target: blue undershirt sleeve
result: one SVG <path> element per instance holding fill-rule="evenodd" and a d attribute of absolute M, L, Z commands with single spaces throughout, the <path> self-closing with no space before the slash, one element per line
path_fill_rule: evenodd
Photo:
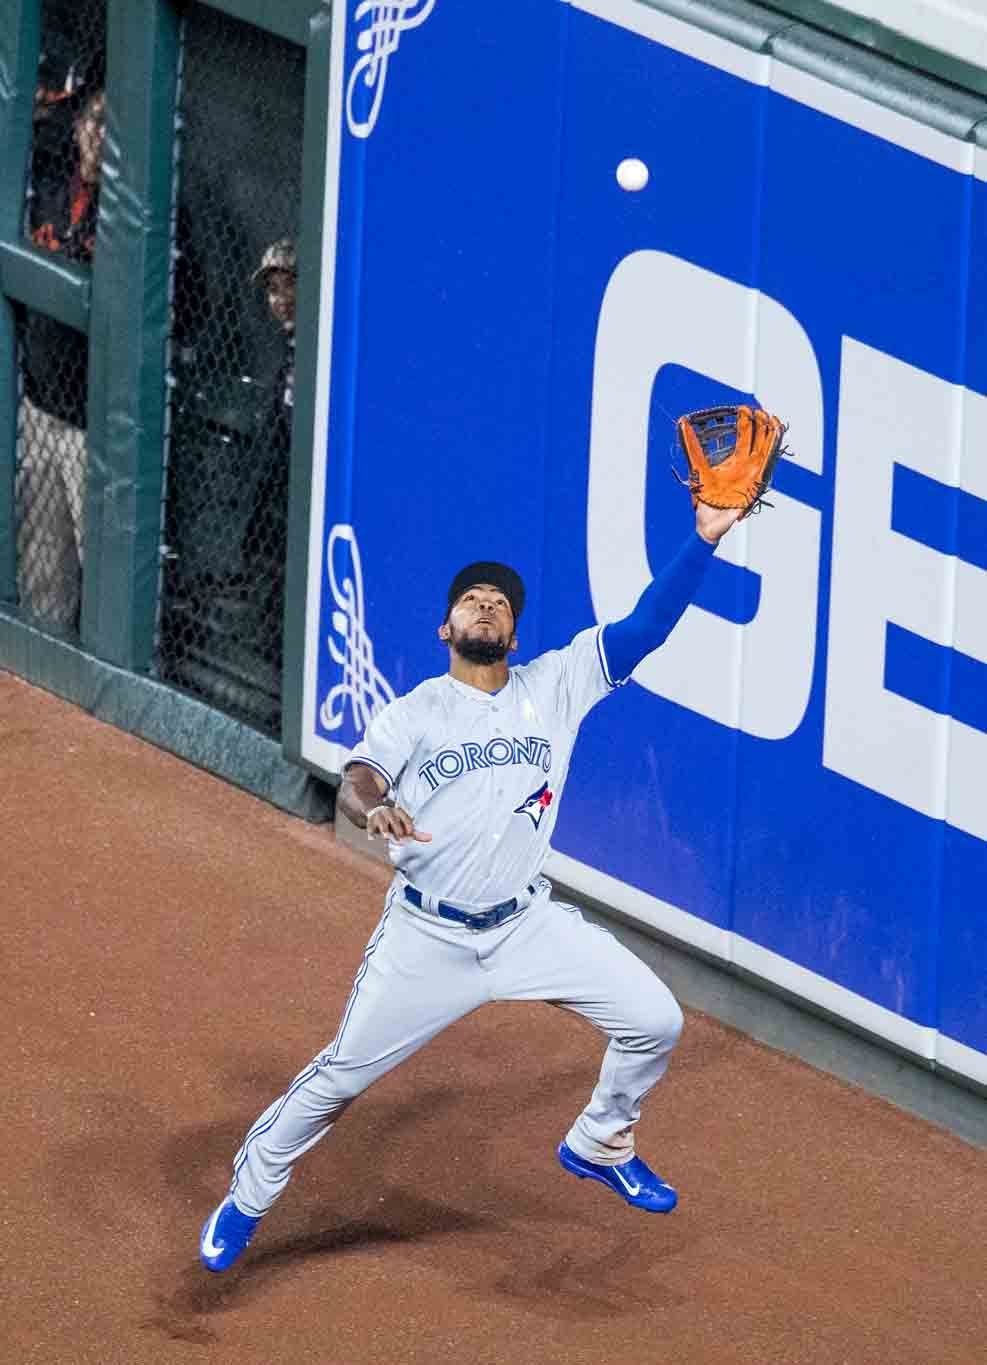
<path fill-rule="evenodd" d="M 692 600 L 704 576 L 716 547 L 693 532 L 674 557 L 644 590 L 632 612 L 622 620 L 606 625 L 602 633 L 603 645 L 611 679 L 615 685 L 627 680 L 640 662 L 664 642 Z"/>

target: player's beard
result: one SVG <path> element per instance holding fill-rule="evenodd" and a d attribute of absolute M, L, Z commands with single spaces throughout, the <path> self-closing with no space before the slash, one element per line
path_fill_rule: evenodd
<path fill-rule="evenodd" d="M 458 655 L 467 662 L 478 665 L 489 665 L 501 662 L 508 656 L 509 641 L 481 636 L 471 636 L 465 633 L 461 635 L 454 632 L 450 636 L 450 643 Z"/>

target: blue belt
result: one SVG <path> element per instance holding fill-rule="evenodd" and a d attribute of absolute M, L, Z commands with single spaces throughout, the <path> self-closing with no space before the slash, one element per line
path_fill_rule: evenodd
<path fill-rule="evenodd" d="M 497 926 L 519 910 L 519 899 L 515 898 L 502 902 L 484 911 L 470 913 L 441 900 L 427 904 L 426 899 L 418 889 L 410 885 L 404 885 L 402 895 L 408 902 L 427 913 L 434 913 L 445 919 L 462 924 L 475 929 L 485 929 Z M 532 897 L 535 893 L 535 886 L 529 885 L 526 889 Z"/>

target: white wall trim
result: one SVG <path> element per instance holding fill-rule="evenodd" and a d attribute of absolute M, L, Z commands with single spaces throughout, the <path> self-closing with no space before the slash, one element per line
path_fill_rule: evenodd
<path fill-rule="evenodd" d="M 324 205 L 323 209 L 320 296 L 311 493 L 303 659 L 303 690 L 300 748 L 302 759 L 334 771 L 333 761 L 326 757 L 341 747 L 325 741 L 313 732 L 318 703 L 316 695 L 320 647 L 326 647 L 320 637 L 319 624 L 327 538 L 325 520 L 331 368 L 335 291 L 336 251 L 344 92 L 343 88 L 347 14 L 346 4 L 338 3 L 333 6 L 331 46 L 330 85 Z"/>
<path fill-rule="evenodd" d="M 573 8 L 633 32 L 755 84 L 767 84 L 771 63 L 770 55 L 752 51 L 725 38 L 635 0 L 568 0 Z"/>
<path fill-rule="evenodd" d="M 937 1060 L 954 1072 L 987 1085 L 987 1055 L 936 1031 L 910 1020 L 731 931 L 711 925 L 688 912 L 606 875 L 570 856 L 552 850 L 545 866 L 546 875 L 647 927 L 651 927 L 745 971 L 764 982 L 815 1005 L 879 1040 L 892 1044 L 924 1062 Z"/>
<path fill-rule="evenodd" d="M 551 850 L 545 864 L 545 873 L 550 879 L 557 878 L 577 890 L 630 916 L 643 925 L 652 927 L 684 943 L 725 961 L 729 961 L 731 934 L 726 930 L 564 854 Z"/>
<path fill-rule="evenodd" d="M 753 52 L 725 38 L 635 0 L 568 0 L 574 8 L 753 83 L 770 87 L 774 92 L 951 169 L 968 174 L 973 166 L 972 145 L 857 93 L 782 62 L 777 57 Z"/>
<path fill-rule="evenodd" d="M 955 1073 L 972 1079 L 982 1085 L 987 1086 L 987 1055 L 940 1033 L 937 1037 L 935 1057 L 942 1065 Z"/>

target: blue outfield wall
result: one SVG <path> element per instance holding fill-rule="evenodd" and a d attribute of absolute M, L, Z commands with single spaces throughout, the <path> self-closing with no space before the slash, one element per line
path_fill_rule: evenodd
<path fill-rule="evenodd" d="M 336 6 L 320 361 L 299 755 L 314 769 L 336 772 L 375 708 L 447 666 L 435 634 L 449 578 L 464 561 L 489 556 L 512 561 L 530 585 L 520 658 L 563 644 L 586 625 L 620 616 L 688 532 L 692 509 L 670 476 L 675 414 L 736 397 L 755 400 L 788 420 L 792 453 L 778 468 L 774 505 L 724 541 L 700 596 L 667 644 L 585 722 L 559 816 L 549 874 L 963 1076 L 987 1082 L 987 154 L 968 140 L 634 0 L 504 0 L 495 8 L 420 0 L 389 33 L 373 32 L 354 5 Z M 639 194 L 620 189 L 614 169 L 628 155 L 645 160 L 651 179 Z"/>

